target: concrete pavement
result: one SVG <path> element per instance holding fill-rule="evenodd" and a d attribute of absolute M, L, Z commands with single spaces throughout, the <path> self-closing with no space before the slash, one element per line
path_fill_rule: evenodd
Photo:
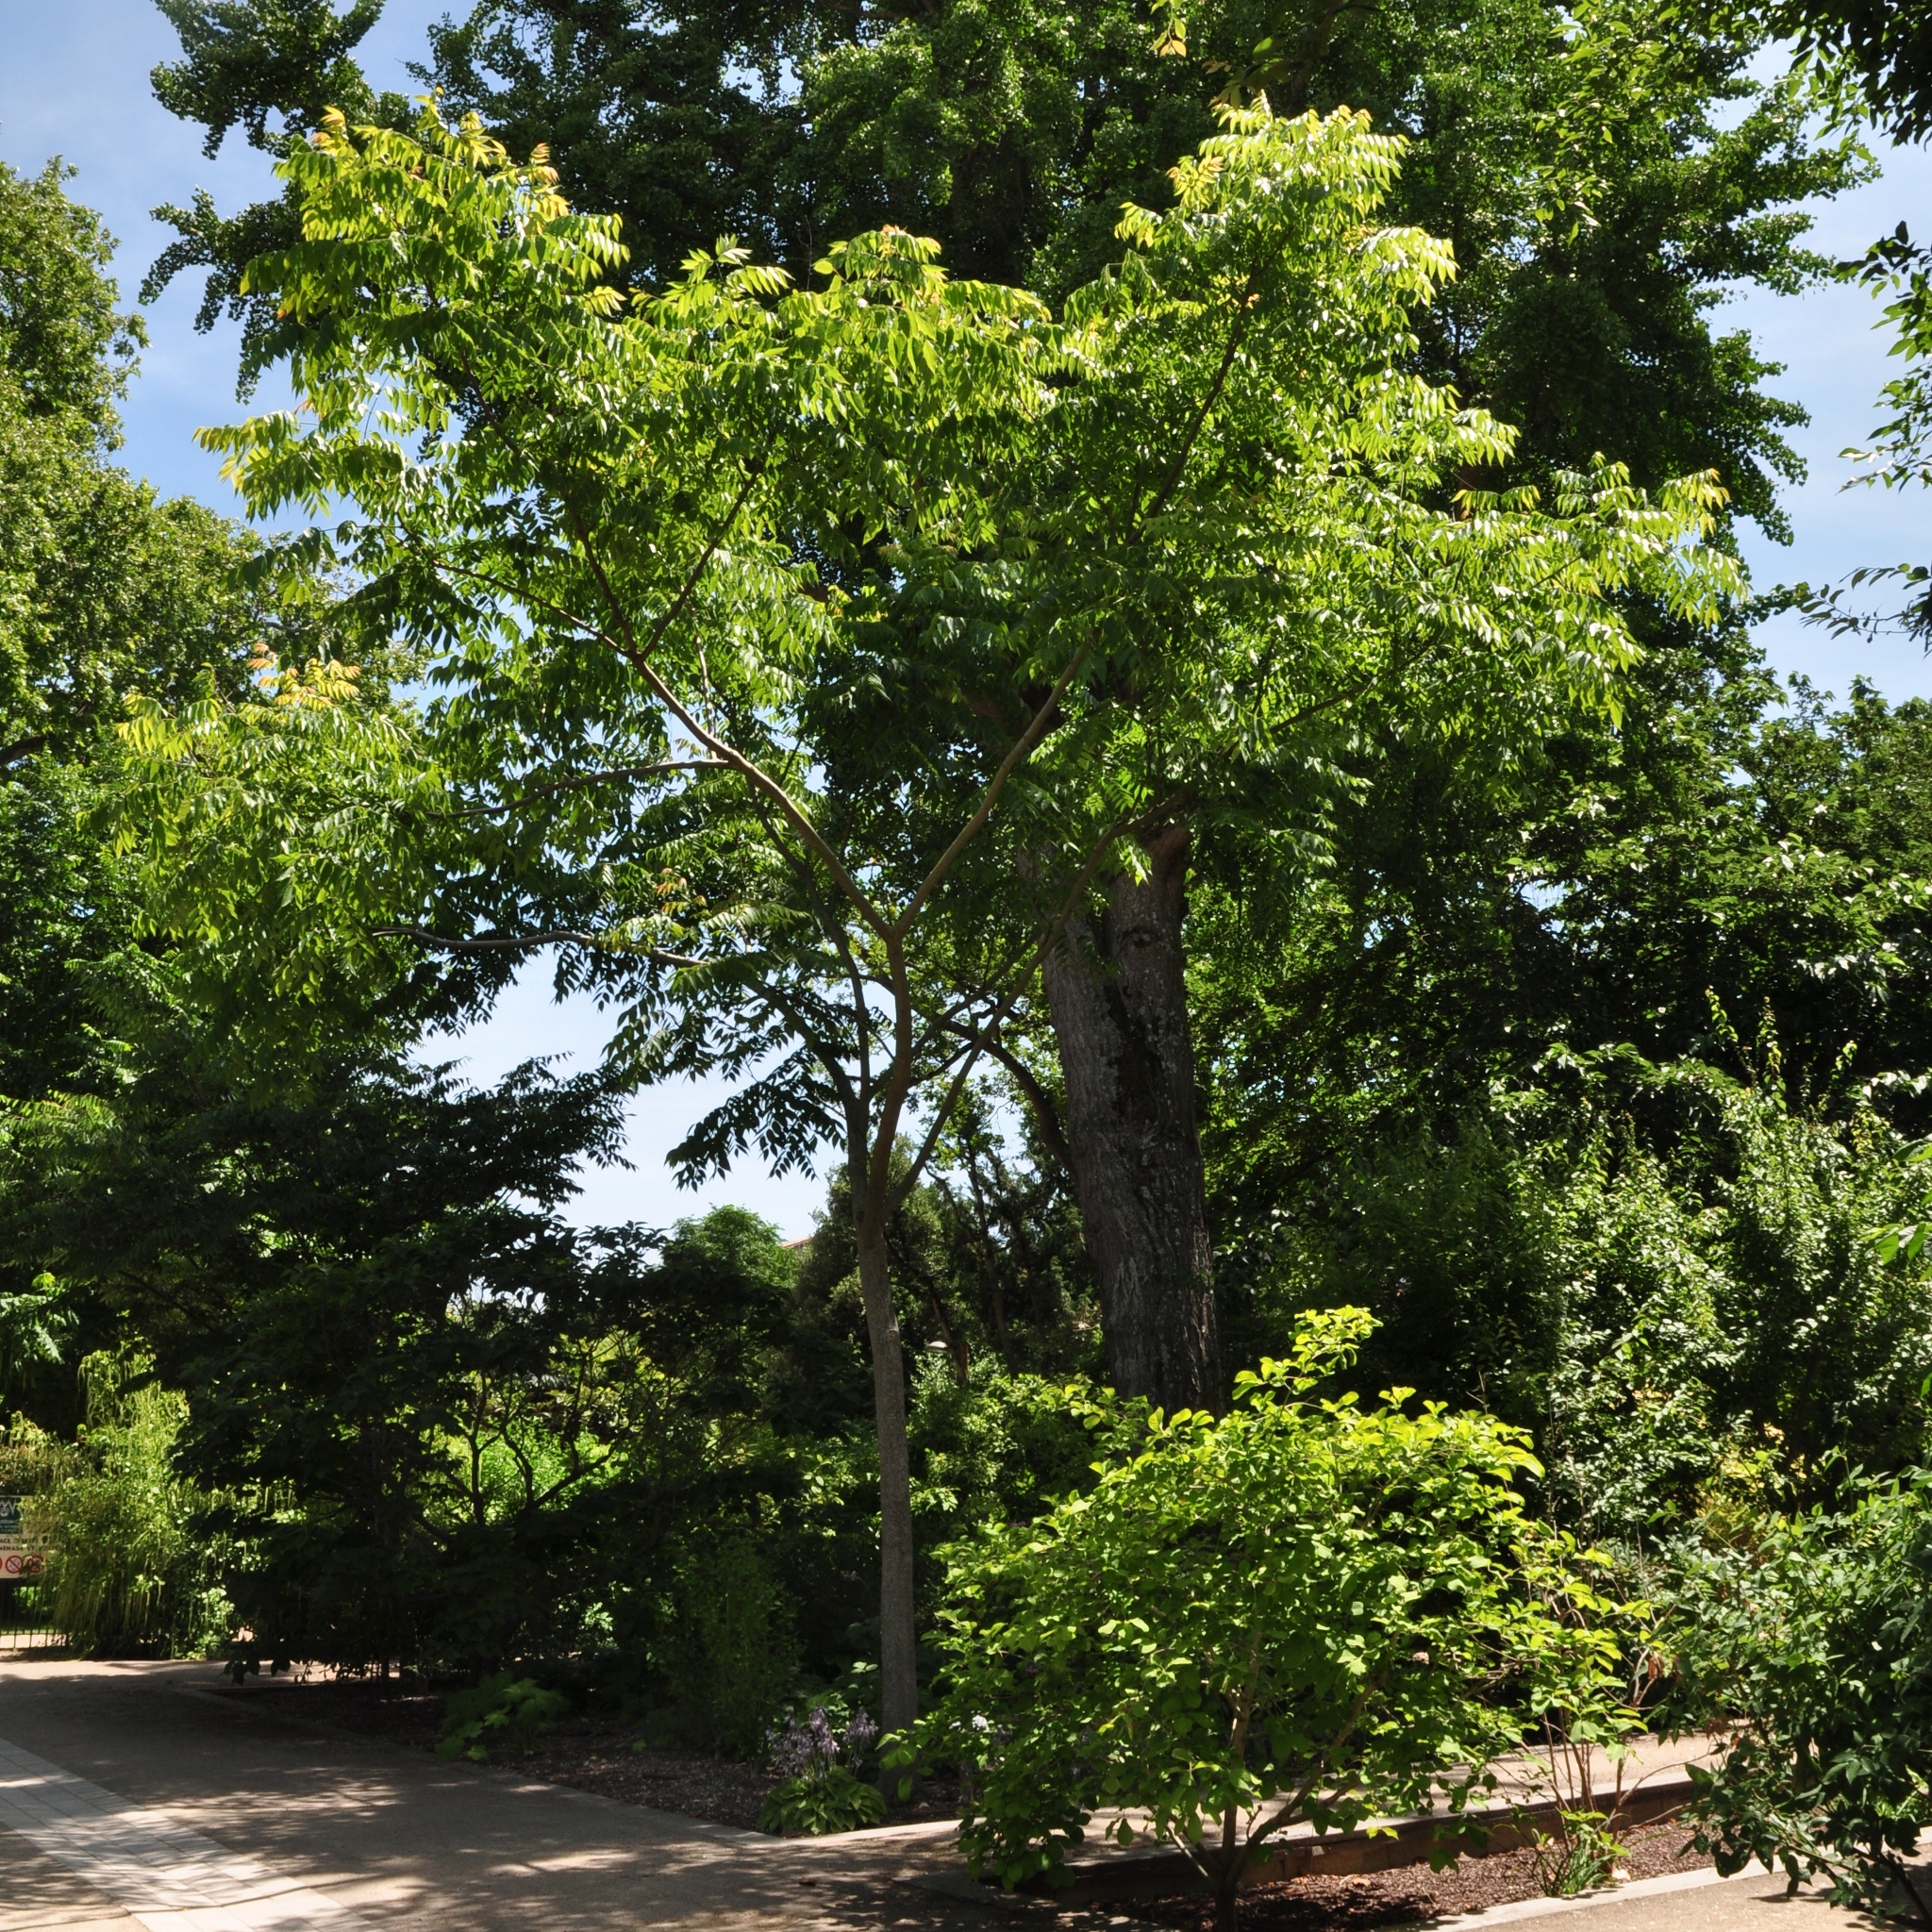
<path fill-rule="evenodd" d="M 0 1665 L 0 1740 L 76 1784 L 52 1787 L 67 1822 L 11 1818 L 0 1874 L 0 1931 L 164 1924 L 174 1932 L 247 1932 L 330 1924 L 336 1932 L 431 1925 L 439 1932 L 583 1932 L 675 1925 L 701 1932 L 776 1924 L 843 1928 L 907 1923 L 987 1929 L 1001 1922 L 970 1904 L 899 1892 L 894 1880 L 950 1862 L 945 1825 L 866 1835 L 866 1840 L 791 1841 L 708 1825 L 517 1776 L 513 1771 L 444 1763 L 377 1741 L 319 1734 L 265 1709 L 194 1694 L 219 1679 L 207 1665 L 28 1662 Z M 241 1874 L 239 1899 L 208 1897 L 208 1846 Z M 0 1759 L 0 1790 L 43 1797 L 51 1780 Z"/>
<path fill-rule="evenodd" d="M 948 1825 L 919 1825 L 822 1840 L 786 1840 L 692 1822 L 491 1769 L 441 1761 L 375 1740 L 319 1733 L 258 1706 L 199 1694 L 219 1680 L 208 1665 L 21 1661 L 0 1664 L 0 1932 L 383 1932 L 404 1926 L 444 1932 L 608 1932 L 658 1926 L 713 1932 L 775 1925 L 822 1932 L 996 1932 L 1016 1923 L 999 1907 L 928 1889 L 931 1878 L 960 1870 Z M 1588 1932 L 1840 1932 L 1844 1917 L 1811 1900 L 1783 1903 L 1774 1882 L 1759 1877 L 1621 1896 L 1588 1906 Z M 1554 1901 L 1505 1909 L 1468 1925 L 1547 1913 Z"/>

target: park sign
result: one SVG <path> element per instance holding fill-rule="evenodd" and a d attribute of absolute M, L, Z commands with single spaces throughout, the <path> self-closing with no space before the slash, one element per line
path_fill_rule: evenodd
<path fill-rule="evenodd" d="M 38 1574 L 42 1567 L 42 1558 L 38 1553 L 29 1553 L 25 1547 L 23 1531 L 23 1498 L 16 1495 L 0 1495 L 0 1582 L 17 1582 Z"/>

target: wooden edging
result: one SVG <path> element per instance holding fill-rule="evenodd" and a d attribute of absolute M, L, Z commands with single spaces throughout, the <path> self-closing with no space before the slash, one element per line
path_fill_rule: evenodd
<path fill-rule="evenodd" d="M 1383 1871 L 1427 1861 L 1441 1837 L 1480 1857 L 1518 1850 L 1555 1822 L 1565 1806 L 1552 1801 L 1491 1807 L 1474 1816 L 1491 1818 L 1474 1847 L 1454 1831 L 1443 1832 L 1444 1817 L 1426 1814 L 1342 1834 L 1300 1837 L 1282 1841 L 1266 1860 L 1248 1867 L 1241 1880 L 1245 1887 L 1310 1874 L 1345 1875 Z M 1206 1890 L 1200 1874 L 1182 1852 L 1162 1844 L 1114 1849 L 1105 1847 L 1071 1861 L 1066 1870 L 1070 1882 L 1054 1888 L 1035 1880 L 1013 1895 L 960 1874 L 923 1874 L 905 1882 L 985 1903 L 1005 1899 L 1022 1912 L 1078 1907 L 1133 1897 Z M 1618 1812 L 1619 1824 L 1642 1825 L 1674 1814 L 1690 1792 L 1690 1778 L 1681 1774 L 1656 1776 L 1626 1795 Z M 1628 1895 L 1627 1885 L 1603 1895 Z"/>

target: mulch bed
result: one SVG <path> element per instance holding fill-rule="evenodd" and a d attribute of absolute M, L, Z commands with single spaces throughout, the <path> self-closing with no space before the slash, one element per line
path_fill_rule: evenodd
<path fill-rule="evenodd" d="M 526 1750 L 492 1750 L 491 1762 L 525 1775 L 711 1824 L 751 1829 L 775 1779 L 758 1767 L 696 1752 L 654 1748 L 634 1751 L 638 1724 L 587 1712 L 562 1719 Z M 1465 1860 L 1442 1874 L 1419 1866 L 1349 1876 L 1314 1875 L 1243 1889 L 1241 1914 L 1243 1932 L 1369 1932 L 1374 1927 L 1414 1924 L 1541 1895 L 1543 1888 L 1530 1853 L 1521 1851 Z M 293 1717 L 432 1753 L 441 1733 L 443 1697 L 410 1679 L 385 1685 L 371 1679 L 275 1680 L 220 1694 L 262 1701 Z M 1709 1859 L 1687 1849 L 1684 1826 L 1659 1824 L 1630 1834 L 1625 1873 L 1632 1879 L 1697 1869 Z M 1124 1919 L 1186 1932 L 1212 1932 L 1212 1903 L 1197 1893 L 1115 1904 L 1103 1916 L 1115 1926 Z M 959 1793 L 950 1782 L 924 1784 L 912 1803 L 894 1807 L 888 1824 L 941 1820 L 956 1815 Z M 1075 1914 L 1082 1923 L 1100 1923 L 1102 1915 Z"/>
<path fill-rule="evenodd" d="M 1461 1860 L 1455 1868 L 1436 1874 L 1422 1866 L 1344 1876 L 1313 1875 L 1252 1887 L 1241 1891 L 1241 1921 L 1244 1932 L 1367 1932 L 1370 1927 L 1418 1924 L 1542 1895 L 1543 1887 L 1531 1854 L 1525 1850 Z M 1687 1832 L 1682 1824 L 1658 1824 L 1630 1834 L 1624 1873 L 1631 1880 L 1698 1869 L 1710 1863 L 1707 1856 L 1685 1850 Z M 1212 1932 L 1212 1902 L 1195 1894 L 1119 1905 L 1115 1913 L 1185 1932 Z"/>
<path fill-rule="evenodd" d="M 491 1747 L 491 1763 L 548 1782 L 566 1785 L 613 1799 L 718 1824 L 754 1829 L 762 1805 L 777 1780 L 758 1766 L 691 1751 L 655 1748 L 634 1750 L 640 1725 L 608 1716 L 585 1713 L 562 1718 L 525 1750 Z M 443 1696 L 408 1678 L 384 1685 L 373 1679 L 342 1678 L 261 1684 L 218 1694 L 274 1702 L 275 1708 L 291 1716 L 433 1753 L 441 1733 Z M 886 1822 L 894 1824 L 949 1818 L 957 1812 L 958 1789 L 937 1782 L 924 1786 L 912 1803 L 895 1807 Z"/>

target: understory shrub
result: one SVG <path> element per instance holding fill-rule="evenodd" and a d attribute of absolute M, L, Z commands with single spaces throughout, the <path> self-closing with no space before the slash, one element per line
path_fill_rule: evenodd
<path fill-rule="evenodd" d="M 1693 1769 L 1695 1840 L 1727 1874 L 1755 1857 L 1801 1880 L 1824 1879 L 1833 1903 L 1886 1914 L 1913 1899 L 1920 1918 L 1932 1917 L 1932 1899 L 1917 1896 L 1912 1871 L 1918 1838 L 1928 1822 L 1925 1768 L 1932 1759 L 1932 1474 L 1918 1470 L 1900 1479 L 1848 1478 L 1833 1506 L 1759 1516 L 1748 1541 L 1721 1550 L 1688 1548 L 1680 1553 L 1677 1588 L 1681 1662 L 1702 1715 L 1741 1721 L 1715 1770 Z"/>
<path fill-rule="evenodd" d="M 789 1702 L 797 1680 L 799 1659 L 789 1596 L 769 1573 L 749 1535 L 740 1531 L 688 1547 L 675 1565 L 672 1592 L 673 1611 L 657 1654 L 668 1688 L 670 1726 L 680 1740 L 720 1754 L 749 1757 L 760 1748 L 769 1726 Z"/>
<path fill-rule="evenodd" d="M 1108 1452 L 1097 1486 L 1026 1525 L 994 1526 L 954 1550 L 941 1632 L 944 1688 L 919 1734 L 922 1752 L 967 1771 L 960 1839 L 971 1862 L 1008 1884 L 1057 1872 L 1095 1809 L 1144 1810 L 1152 1835 L 1184 1851 L 1216 1892 L 1219 1924 L 1232 1926 L 1241 1867 L 1275 1832 L 1299 1822 L 1346 1831 L 1371 1816 L 1424 1808 L 1446 1795 L 1453 1814 L 1487 1785 L 1490 1761 L 1521 1744 L 1525 1716 L 1493 1694 L 1493 1685 L 1573 1647 L 1539 1591 L 1523 1588 L 1514 1549 L 1530 1531 L 1514 1484 L 1538 1469 L 1524 1433 L 1486 1415 L 1406 1410 L 1406 1390 L 1375 1408 L 1313 1392 L 1341 1369 L 1374 1324 L 1361 1309 L 1304 1315 L 1291 1357 L 1241 1375 L 1230 1413 L 1151 1419 L 1143 1406 L 1095 1400 L 1086 1409 Z"/>
<path fill-rule="evenodd" d="M 1381 1323 L 1350 1383 L 1363 1391 L 1400 1383 L 1451 1404 L 1471 1403 L 1534 1430 L 1541 1461 L 1539 1502 L 1587 1540 L 1640 1544 L 1678 1534 L 1770 1477 L 1802 1482 L 1845 1444 L 1869 1470 L 1903 1470 L 1925 1453 L 1927 1409 L 1920 1390 L 1932 1371 L 1932 1284 L 1872 1239 L 1873 1229 L 1913 1216 L 1923 1191 L 1909 1143 L 1861 1092 L 1827 1108 L 1790 1090 L 1769 1030 L 1731 1075 L 1697 1060 L 1653 1066 L 1629 1056 L 1564 1064 L 1578 1085 L 1565 1096 L 1556 1067 L 1547 1092 L 1492 1095 L 1491 1110 L 1364 1153 L 1327 1182 L 1324 1201 L 1278 1229 L 1242 1317 L 1274 1349 L 1303 1307 L 1361 1305 Z"/>
<path fill-rule="evenodd" d="M 56 1481 L 31 1501 L 25 1514 L 27 1538 L 46 1550 L 46 1568 L 40 1592 L 42 1612 L 76 1649 L 97 1656 L 199 1656 L 218 1645 L 225 1635 L 228 1606 L 220 1585 L 223 1551 L 207 1526 L 210 1499 L 174 1472 L 174 1449 L 188 1411 L 184 1397 L 147 1379 L 148 1364 L 139 1357 L 96 1354 L 81 1362 L 87 1420 Z"/>
<path fill-rule="evenodd" d="M 475 1688 L 452 1693 L 445 1704 L 443 1732 L 437 1754 L 445 1757 L 462 1757 L 476 1762 L 488 1762 L 490 1743 L 498 1742 L 516 1748 L 525 1747 L 571 1707 L 565 1693 L 540 1686 L 535 1680 L 506 1670 L 486 1678 Z"/>

